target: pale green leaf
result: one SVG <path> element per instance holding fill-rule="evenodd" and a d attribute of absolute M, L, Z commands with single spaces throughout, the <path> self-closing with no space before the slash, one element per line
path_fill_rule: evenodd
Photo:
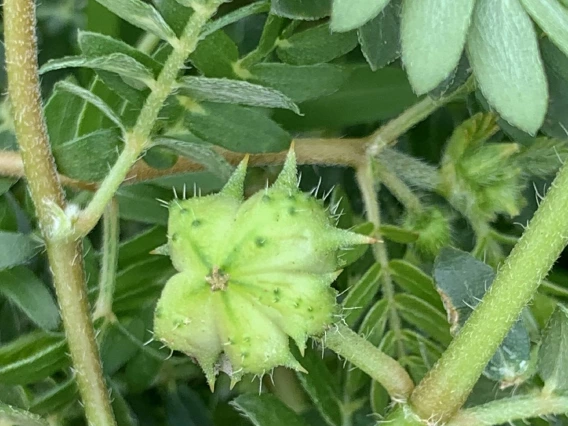
<path fill-rule="evenodd" d="M 456 67 L 462 55 L 470 22 L 475 0 L 404 0 L 403 4 L 401 28 L 402 59 L 411 83 L 416 93 L 423 94 L 437 87 Z"/>
<path fill-rule="evenodd" d="M 547 110 L 548 92 L 545 73 L 538 49 L 537 36 L 532 22 L 518 0 L 478 0 L 475 7 L 472 25 L 467 42 L 468 56 L 481 91 L 490 104 L 509 123 L 528 133 L 533 134 L 541 127 Z"/>
<path fill-rule="evenodd" d="M 330 28 L 331 27 L 332 31 L 341 32 L 349 31 L 360 27 L 379 14 L 391 0 L 333 0 Z"/>
<path fill-rule="evenodd" d="M 539 350 L 538 368 L 539 374 L 545 383 L 546 389 L 550 391 L 563 392 L 568 391 L 568 371 L 566 367 L 568 364 L 568 309 L 562 305 L 558 305 L 556 309 L 549 320 L 543 335 L 542 344 Z"/>
<path fill-rule="evenodd" d="M 147 31 L 159 37 L 164 40 L 168 41 L 176 39 L 176 35 L 153 6 L 140 0 L 95 0 L 126 21 L 137 27 Z"/>
<path fill-rule="evenodd" d="M 13 268 L 0 271 L 0 294 L 2 294 L 22 311 L 36 324 L 40 327 L 47 330 L 52 330 L 57 328 L 60 322 L 59 311 L 52 294 L 48 289 L 45 283 L 38 278 L 28 269 L 22 266 L 17 266 Z"/>
<path fill-rule="evenodd" d="M 568 55 L 568 9 L 560 4 L 558 0 L 520 0 L 525 9 L 553 42 L 557 45 L 559 49 L 563 51 L 565 55 Z"/>
<path fill-rule="evenodd" d="M 165 136 L 157 139 L 153 142 L 157 145 L 168 147 L 179 154 L 191 159 L 205 166 L 205 168 L 225 180 L 231 176 L 233 168 L 225 159 L 224 157 L 212 149 L 213 145 L 207 143 L 192 135 L 177 135 L 175 136 Z"/>
<path fill-rule="evenodd" d="M 127 55 L 120 53 L 114 53 L 109 55 L 90 58 L 81 56 L 71 56 L 50 60 L 39 69 L 41 74 L 55 70 L 78 67 L 97 69 L 116 73 L 127 79 L 126 82 L 133 80 L 147 86 L 153 81 L 153 76 L 150 70 L 133 58 Z M 135 84 L 135 88 L 139 88 L 140 84 Z"/>
<path fill-rule="evenodd" d="M 111 107 L 107 104 L 99 97 L 88 90 L 70 82 L 62 81 L 55 84 L 54 90 L 66 91 L 75 95 L 83 99 L 97 108 L 108 118 L 114 123 L 125 133 L 126 131 L 119 116 L 113 111 Z"/>
<path fill-rule="evenodd" d="M 282 17 L 301 20 L 316 20 L 328 16 L 331 12 L 331 0 L 271 0 L 271 13 Z"/>
<path fill-rule="evenodd" d="M 290 98 L 277 90 L 248 82 L 223 78 L 212 78 L 193 76 L 186 76 L 181 79 L 178 86 L 181 90 L 181 94 L 186 94 L 198 101 L 206 101 L 254 106 L 273 108 L 282 108 L 291 110 L 299 114 L 299 108 Z"/>

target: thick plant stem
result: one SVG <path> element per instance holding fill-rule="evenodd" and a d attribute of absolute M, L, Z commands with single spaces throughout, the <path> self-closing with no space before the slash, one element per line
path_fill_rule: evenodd
<path fill-rule="evenodd" d="M 387 391 L 393 400 L 400 402 L 406 401 L 410 395 L 414 387 L 413 381 L 401 365 L 395 360 L 382 352 L 365 339 L 344 325 L 337 325 L 336 328 L 331 328 L 325 335 L 324 343 L 326 347 L 332 350 L 345 359 L 366 373 L 373 379 L 380 383 Z"/>
<path fill-rule="evenodd" d="M 494 425 L 510 423 L 517 420 L 521 420 L 549 415 L 556 415 L 568 413 L 568 396 L 559 396 L 551 395 L 547 396 L 537 395 L 523 395 L 518 397 L 506 398 L 461 411 L 448 422 L 446 426 L 463 426 Z"/>
<path fill-rule="evenodd" d="M 117 263 L 118 259 L 119 233 L 119 220 L 118 203 L 114 198 L 109 204 L 103 215 L 103 237 L 102 260 L 101 270 L 99 282 L 99 294 L 95 305 L 95 309 L 93 315 L 93 321 L 102 318 L 110 318 L 112 315 L 112 308 L 115 284 Z"/>
<path fill-rule="evenodd" d="M 491 287 L 462 329 L 438 362 L 416 389 L 410 400 L 414 410 L 421 418 L 444 421 L 450 418 L 463 404 L 486 365 L 523 309 L 529 302 L 540 284 L 568 242 L 568 164 L 564 164 L 561 169 L 526 230 L 503 265 L 499 269 Z"/>
<path fill-rule="evenodd" d="M 397 349 L 399 357 L 404 357 L 405 351 L 403 341 L 401 321 L 395 306 L 394 298 L 395 292 L 389 268 L 389 262 L 387 249 L 383 243 L 379 242 L 374 244 L 372 248 L 375 259 L 381 265 L 382 275 L 382 289 L 384 297 L 388 301 L 389 319 L 389 324 L 394 334 L 397 345 Z M 356 174 L 357 180 L 362 196 L 367 213 L 367 218 L 375 227 L 375 236 L 380 238 L 379 229 L 381 224 L 379 203 L 377 195 L 373 170 L 373 161 L 370 157 L 366 164 L 359 167 Z"/>
<path fill-rule="evenodd" d="M 163 104 L 174 88 L 180 70 L 183 66 L 188 56 L 195 50 L 202 28 L 216 11 L 222 0 L 211 0 L 194 11 L 189 20 L 182 34 L 165 63 L 158 78 L 152 87 L 152 91 L 146 100 L 134 127 L 125 136 L 125 146 L 121 154 L 95 194 L 88 206 L 84 209 L 76 223 L 76 238 L 87 234 L 96 224 L 100 218 L 106 206 L 124 180 L 130 169 L 149 145 L 151 133 Z"/>
<path fill-rule="evenodd" d="M 12 105 L 16 135 L 20 147 L 25 173 L 41 230 L 44 238 L 70 352 L 88 423 L 95 426 L 109 426 L 115 424 L 108 393 L 102 375 L 102 370 L 87 300 L 80 242 L 52 241 L 53 229 L 59 225 L 54 210 L 65 209 L 65 198 L 56 171 L 48 140 L 42 108 L 37 69 L 37 51 L 35 33 L 35 0 L 5 0 L 4 5 L 5 47 L 8 78 L 8 90 Z"/>

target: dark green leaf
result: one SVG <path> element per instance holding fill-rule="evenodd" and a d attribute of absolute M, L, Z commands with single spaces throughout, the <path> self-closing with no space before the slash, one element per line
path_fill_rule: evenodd
<path fill-rule="evenodd" d="M 288 407 L 275 396 L 270 394 L 243 394 L 234 399 L 231 403 L 244 416 L 251 421 L 254 426 L 307 426 L 303 419 Z"/>
<path fill-rule="evenodd" d="M 371 388 L 369 397 L 370 401 L 371 407 L 374 413 L 380 416 L 384 416 L 388 410 L 389 406 L 390 399 L 388 393 L 382 385 L 375 381 L 371 382 Z"/>
<path fill-rule="evenodd" d="M 330 15 L 331 11 L 331 0 L 271 0 L 271 13 L 280 16 L 292 19 L 307 20 L 316 20 Z"/>
<path fill-rule="evenodd" d="M 534 134 L 541 127 L 546 113 L 548 101 L 548 91 L 545 73 L 538 49 L 537 36 L 532 22 L 518 0 L 504 0 L 497 2 L 490 0 L 477 0 L 475 7 L 471 28 L 469 32 L 467 44 L 468 56 L 481 91 L 488 101 L 507 122 L 530 134 Z"/>
<path fill-rule="evenodd" d="M 525 172 L 533 176 L 544 178 L 555 174 L 566 159 L 568 159 L 568 145 L 565 141 L 561 141 L 556 139 L 542 138 L 536 138 L 530 145 L 523 147 L 521 153 L 516 157 Z"/>
<path fill-rule="evenodd" d="M 131 341 L 125 339 L 123 334 L 116 326 L 112 324 L 103 331 L 103 336 L 100 351 L 102 361 L 105 374 L 109 376 L 113 375 L 135 355 L 138 351 L 138 347 Z M 123 321 L 123 325 L 128 332 L 139 340 L 143 339 L 145 328 L 143 321 L 135 318 L 129 321 Z"/>
<path fill-rule="evenodd" d="M 342 413 L 335 378 L 327 368 L 320 354 L 317 350 L 307 349 L 305 353 L 304 357 L 297 357 L 301 364 L 310 374 L 298 372 L 297 375 L 303 387 L 314 403 L 316 407 L 329 426 L 340 426 L 342 423 Z"/>
<path fill-rule="evenodd" d="M 435 99 L 440 99 L 452 93 L 466 83 L 472 72 L 467 55 L 463 54 L 456 68 L 451 72 L 449 76 L 440 83 L 436 88 L 429 92 L 429 96 Z"/>
<path fill-rule="evenodd" d="M 154 3 L 157 9 L 167 23 L 179 37 L 182 33 L 190 18 L 193 12 L 193 11 L 188 4 L 193 0 L 177 1 L 179 0 L 155 0 Z"/>
<path fill-rule="evenodd" d="M 212 148 L 213 145 L 207 143 L 190 134 L 188 135 L 178 135 L 159 138 L 153 142 L 159 146 L 167 147 L 179 154 L 183 156 L 191 159 L 205 166 L 208 170 L 217 175 L 222 179 L 227 180 L 232 174 L 233 168 L 224 158 Z"/>
<path fill-rule="evenodd" d="M 41 248 L 41 243 L 27 235 L 19 233 L 0 231 L 0 271 L 26 262 L 38 253 Z"/>
<path fill-rule="evenodd" d="M 436 308 L 443 309 L 440 297 L 436 290 L 433 280 L 430 277 L 417 267 L 406 261 L 400 259 L 390 260 L 389 267 L 393 280 L 404 290 L 426 301 Z"/>
<path fill-rule="evenodd" d="M 30 404 L 30 411 L 40 415 L 45 415 L 52 414 L 64 408 L 73 402 L 77 400 L 78 394 L 78 390 L 75 379 L 76 378 L 72 377 L 48 390 L 33 398 Z"/>
<path fill-rule="evenodd" d="M 139 351 L 136 356 L 129 361 L 126 367 L 125 373 L 125 377 L 131 392 L 140 392 L 148 388 L 152 385 L 162 366 L 162 362 L 156 359 L 151 357 L 142 351 Z"/>
<path fill-rule="evenodd" d="M 153 6 L 140 0 L 122 0 L 118 2 L 114 0 L 95 0 L 120 17 L 133 25 L 149 32 L 167 41 L 176 39 L 176 35 Z"/>
<path fill-rule="evenodd" d="M 0 402 L 0 422 L 8 426 L 12 425 L 25 426 L 47 426 L 50 424 L 48 422 L 37 415 L 21 409 L 4 404 Z"/>
<path fill-rule="evenodd" d="M 52 295 L 45 284 L 40 280 L 28 269 L 22 266 L 17 266 L 13 268 L 0 271 L 0 293 L 9 300 L 16 305 L 36 324 L 40 327 L 47 330 L 52 330 L 58 327 L 60 320 L 58 308 Z M 9 246 L 13 250 L 18 246 Z"/>
<path fill-rule="evenodd" d="M 268 12 L 270 8 L 270 2 L 266 0 L 261 0 L 242 7 L 236 10 L 226 14 L 206 24 L 200 36 L 204 38 L 218 30 L 252 15 Z"/>
<path fill-rule="evenodd" d="M 556 309 L 549 320 L 543 335 L 541 347 L 539 349 L 538 370 L 540 377 L 544 380 L 547 391 L 564 392 L 568 389 L 568 371 L 565 369 L 568 364 L 568 309 L 562 305 L 557 305 Z"/>
<path fill-rule="evenodd" d="M 211 418 L 211 414 L 207 407 L 196 392 L 185 385 L 180 385 L 174 389 L 170 390 L 166 397 L 166 405 L 165 409 L 168 417 L 168 424 L 172 426 L 213 426 L 213 422 Z"/>
<path fill-rule="evenodd" d="M 277 111 L 274 116 L 280 122 L 284 123 L 289 130 L 338 129 L 359 124 L 373 123 L 394 117 L 416 102 L 417 98 L 413 93 L 403 70 L 392 67 L 386 67 L 374 72 L 366 65 L 353 67 L 349 78 L 338 91 L 328 96 L 302 103 L 300 107 L 304 116 L 299 117 L 286 111 Z"/>
<path fill-rule="evenodd" d="M 349 71 L 345 68 L 329 64 L 323 64 L 298 66 L 276 63 L 262 63 L 250 67 L 251 80 L 278 90 L 288 96 L 295 102 L 302 102 L 313 99 L 332 94 L 338 90 L 347 79 L 349 75 Z"/>
<path fill-rule="evenodd" d="M 65 339 L 63 335 L 48 334 L 41 332 L 35 332 L 23 336 L 14 341 L 0 347 L 0 382 L 6 384 L 25 384 L 40 381 L 69 364 L 67 353 L 67 347 Z"/>
<path fill-rule="evenodd" d="M 395 299 L 396 305 L 403 319 L 417 328 L 423 331 L 444 345 L 448 345 L 451 340 L 448 324 L 444 314 L 438 309 L 431 305 L 427 302 L 413 295 L 405 294 L 396 294 Z"/>
<path fill-rule="evenodd" d="M 102 129 L 97 131 L 75 138 L 53 148 L 53 152 L 59 171 L 64 174 L 72 178 L 88 181 L 98 181 L 103 179 L 107 175 L 110 168 L 115 162 L 119 154 L 120 135 L 115 129 Z"/>
<path fill-rule="evenodd" d="M 52 146 L 57 146 L 74 138 L 78 130 L 78 126 L 80 119 L 80 114 L 83 100 L 70 92 L 54 92 L 48 101 L 45 107 L 45 116 L 50 142 Z"/>
<path fill-rule="evenodd" d="M 393 225 L 388 224 L 380 225 L 379 231 L 381 236 L 389 240 L 400 243 L 405 244 L 409 244 L 416 241 L 419 237 L 419 233 L 406 229 Z"/>
<path fill-rule="evenodd" d="M 385 8 L 374 18 L 361 27 L 358 31 L 359 42 L 362 52 L 373 71 L 383 67 L 392 62 L 400 56 L 401 49 L 400 44 L 400 17 L 402 5 L 402 0 L 391 0 Z"/>
<path fill-rule="evenodd" d="M 542 129 L 548 136 L 565 139 L 567 135 L 568 121 L 568 57 L 561 52 L 556 46 L 547 39 L 543 38 L 540 45 L 541 49 L 541 53 L 545 62 L 550 96 L 547 114 Z"/>
<path fill-rule="evenodd" d="M 138 185 L 126 186 L 119 189 L 117 193 L 117 199 L 119 203 L 119 209 L 121 218 L 145 223 L 166 225 L 167 222 L 168 210 L 159 203 L 158 199 L 170 200 L 173 196 L 172 191 L 159 188 L 146 184 L 136 184 Z"/>
<path fill-rule="evenodd" d="M 111 383 L 112 391 L 112 409 L 116 420 L 117 426 L 138 426 L 139 423 L 133 411 L 125 399 L 121 391 L 115 383 Z"/>
<path fill-rule="evenodd" d="M 188 76 L 181 79 L 179 85 L 182 94 L 186 94 L 197 101 L 206 101 L 272 108 L 282 108 L 291 110 L 299 114 L 298 106 L 289 98 L 285 95 L 277 90 L 238 80 L 210 78 L 192 76 Z"/>
<path fill-rule="evenodd" d="M 123 268 L 128 265 L 143 257 L 147 257 L 151 250 L 166 243 L 167 242 L 166 229 L 160 226 L 153 226 L 143 231 L 124 241 L 122 241 L 119 247 L 118 264 L 118 268 Z"/>
<path fill-rule="evenodd" d="M 157 77 L 163 65 L 154 59 L 141 51 L 121 41 L 105 35 L 97 33 L 85 31 L 79 31 L 78 36 L 78 40 L 79 46 L 82 52 L 86 57 L 91 58 L 106 56 L 116 53 L 120 53 L 131 57 L 148 69 Z"/>
<path fill-rule="evenodd" d="M 343 33 L 331 33 L 328 23 L 326 23 L 295 34 L 284 40 L 280 40 L 278 44 L 277 53 L 280 59 L 284 62 L 296 65 L 310 65 L 328 62 L 349 52 L 355 48 L 358 42 L 356 32 L 354 31 Z"/>
<path fill-rule="evenodd" d="M 434 267 L 434 278 L 446 310 L 453 334 L 457 333 L 492 284 L 495 274 L 491 267 L 476 259 L 469 253 L 452 248 L 443 248 L 437 258 Z M 521 320 L 518 320 L 507 335 L 483 374 L 493 379 L 507 383 L 514 382 L 527 371 L 530 354 L 530 342 L 528 333 Z"/>
<path fill-rule="evenodd" d="M 331 29 L 334 31 L 343 32 L 352 30 L 360 27 L 378 15 L 388 4 L 390 0 L 333 0 L 331 19 Z"/>
<path fill-rule="evenodd" d="M 381 268 L 380 264 L 376 263 L 367 270 L 367 271 L 353 286 L 349 291 L 342 303 L 342 306 L 345 312 L 344 319 L 348 326 L 353 326 L 365 311 L 368 306 L 372 301 L 379 289 L 381 273 Z"/>
<path fill-rule="evenodd" d="M 126 132 L 121 120 L 108 104 L 107 104 L 99 97 L 88 90 L 69 82 L 61 81 L 55 85 L 54 90 L 57 91 L 63 91 L 71 93 L 83 99 L 91 104 L 101 111 L 108 118 L 113 122 L 124 132 Z"/>
<path fill-rule="evenodd" d="M 238 152 L 260 153 L 265 152 L 276 152 L 287 149 L 291 142 L 291 136 L 263 113 L 248 108 L 227 104 L 203 103 L 192 111 L 188 111 L 186 118 L 186 125 L 194 134 L 208 142 Z"/>
<path fill-rule="evenodd" d="M 233 67 L 237 63 L 239 56 L 238 47 L 223 30 L 218 30 L 199 42 L 195 51 L 191 54 L 189 58 L 193 65 L 203 74 L 208 77 L 215 77 L 238 78 Z"/>

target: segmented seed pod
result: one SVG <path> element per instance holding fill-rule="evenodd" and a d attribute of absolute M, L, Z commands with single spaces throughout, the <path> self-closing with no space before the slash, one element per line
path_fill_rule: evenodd
<path fill-rule="evenodd" d="M 271 187 L 243 200 L 243 183 L 246 172 L 246 160 L 241 163 L 223 190 L 218 194 L 184 200 L 174 200 L 169 207 L 168 239 L 167 250 L 178 273 L 166 283 L 156 308 L 154 322 L 154 335 L 172 349 L 182 351 L 196 360 L 204 371 L 212 389 L 219 370 L 231 375 L 233 385 L 245 374 L 262 375 L 277 366 L 285 366 L 298 370 L 303 370 L 288 348 L 290 337 L 303 354 L 308 337 L 321 335 L 337 318 L 336 291 L 331 286 L 341 269 L 340 252 L 350 246 L 375 242 L 372 238 L 336 228 L 333 220 L 321 201 L 298 190 L 295 151 L 290 150 L 282 172 Z"/>

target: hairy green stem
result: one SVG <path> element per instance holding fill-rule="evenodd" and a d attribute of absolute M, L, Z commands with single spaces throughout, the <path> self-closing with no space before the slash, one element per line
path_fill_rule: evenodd
<path fill-rule="evenodd" d="M 407 211 L 414 213 L 420 212 L 423 208 L 422 204 L 418 196 L 394 173 L 389 170 L 381 160 L 375 160 L 374 172 L 378 179 L 404 207 Z"/>
<path fill-rule="evenodd" d="M 165 101 L 175 87 L 179 71 L 182 69 L 187 58 L 196 48 L 201 30 L 209 19 L 213 16 L 222 0 L 212 0 L 193 12 L 182 34 L 165 63 L 158 78 L 153 85 L 152 91 L 146 100 L 134 127 L 124 135 L 125 146 L 117 161 L 103 181 L 87 207 L 81 213 L 75 225 L 75 237 L 86 235 L 96 224 L 100 218 L 106 206 L 117 190 L 127 175 L 130 169 L 138 159 L 145 149 L 149 147 L 151 134 L 160 111 Z"/>
<path fill-rule="evenodd" d="M 108 205 L 103 215 L 103 238 L 101 271 L 99 279 L 99 294 L 95 306 L 93 317 L 94 321 L 100 318 L 109 318 L 112 314 L 112 308 L 115 285 L 116 273 L 118 258 L 119 234 L 119 219 L 118 202 L 113 198 Z"/>
<path fill-rule="evenodd" d="M 401 365 L 395 360 L 382 352 L 365 339 L 344 325 L 337 325 L 337 328 L 332 328 L 326 333 L 324 342 L 325 346 L 333 351 L 369 375 L 372 379 L 377 381 L 385 388 L 392 399 L 400 402 L 408 399 L 414 387 L 413 381 Z"/>
<path fill-rule="evenodd" d="M 102 370 L 87 300 L 85 278 L 82 261 L 81 241 L 54 241 L 52 237 L 56 228 L 62 226 L 61 219 L 56 213 L 65 209 L 65 199 L 56 170 L 47 134 L 41 100 L 38 75 L 37 52 L 35 30 L 35 0 L 5 0 L 4 5 L 5 45 L 8 80 L 8 92 L 11 100 L 16 134 L 19 145 L 29 189 L 35 208 L 39 225 L 45 240 L 47 253 L 63 321 L 69 349 L 88 424 L 96 426 L 110 426 L 115 424 L 107 389 L 103 379 Z"/>
<path fill-rule="evenodd" d="M 388 303 L 389 315 L 389 324 L 395 336 L 397 344 L 397 349 L 399 357 L 403 357 L 405 354 L 404 342 L 402 334 L 402 327 L 400 318 L 398 314 L 394 300 L 395 293 L 391 275 L 389 269 L 389 264 L 388 253 L 384 243 L 380 242 L 372 246 L 374 257 L 381 266 L 382 274 L 381 274 L 383 294 Z M 369 158 L 366 164 L 359 167 L 356 174 L 358 184 L 361 191 L 363 200 L 367 213 L 367 219 L 375 226 L 375 236 L 380 237 L 380 230 L 381 223 L 379 202 L 377 194 L 376 181 L 373 174 L 373 164 L 371 159 Z"/>
<path fill-rule="evenodd" d="M 552 395 L 548 396 L 538 395 L 523 395 L 518 397 L 506 398 L 461 411 L 448 422 L 445 426 L 463 426 L 494 425 L 510 423 L 514 421 L 549 415 L 556 415 L 568 413 L 568 396 L 558 396 Z"/>
<path fill-rule="evenodd" d="M 564 164 L 560 170 L 526 230 L 513 249 L 505 262 L 499 269 L 491 287 L 462 329 L 438 362 L 416 389 L 411 399 L 414 410 L 423 419 L 447 420 L 461 407 L 487 364 L 524 307 L 529 303 L 540 284 L 568 242 L 568 164 Z"/>

